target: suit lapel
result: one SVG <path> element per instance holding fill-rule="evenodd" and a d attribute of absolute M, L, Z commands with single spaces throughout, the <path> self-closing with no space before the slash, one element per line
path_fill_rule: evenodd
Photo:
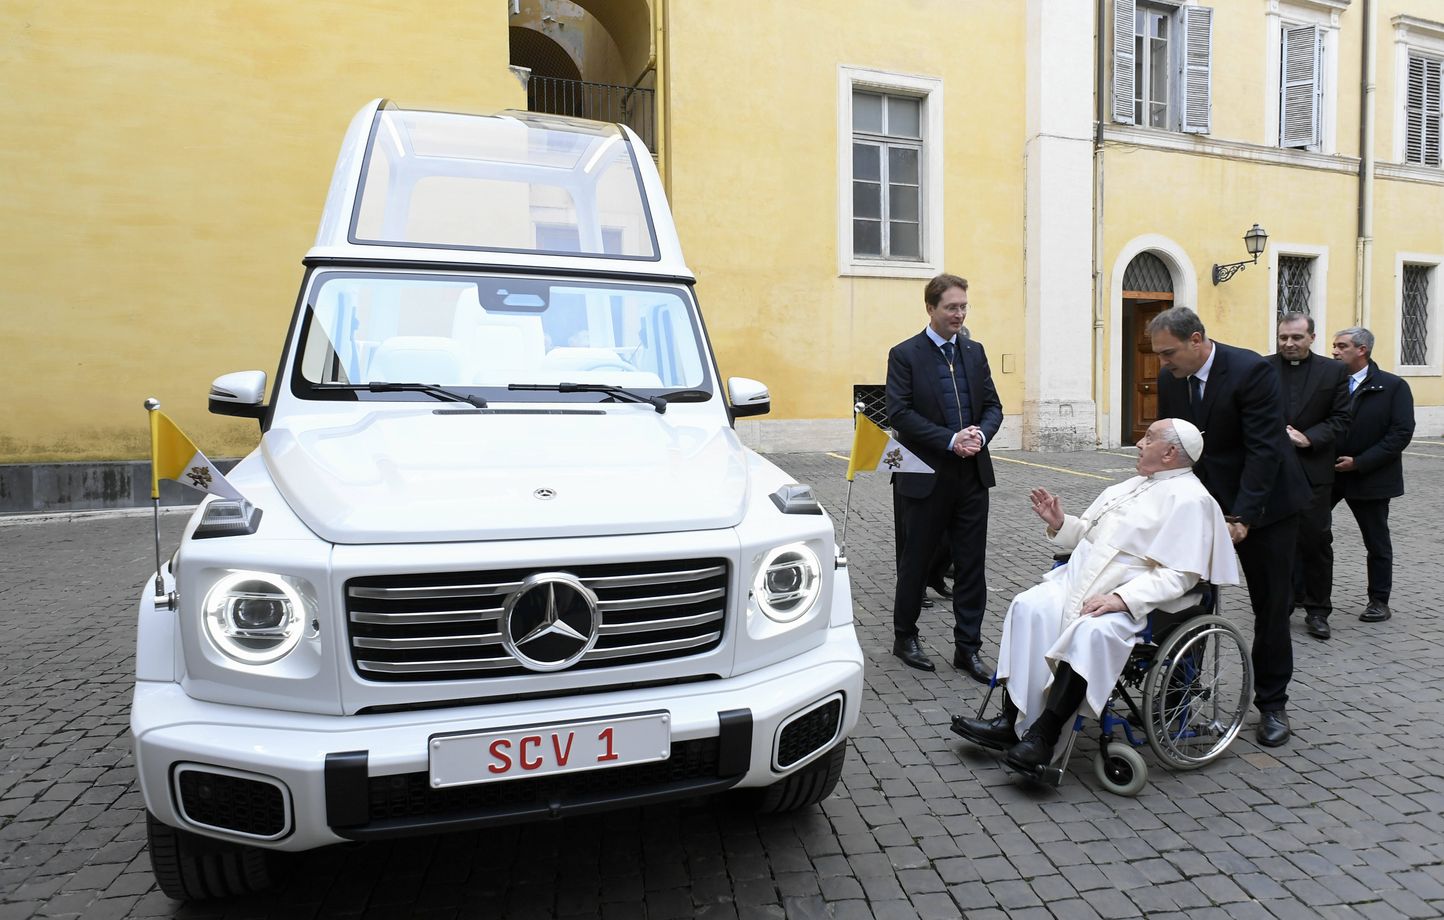
<path fill-rule="evenodd" d="M 970 405 L 969 410 L 975 424 L 980 414 L 979 396 L 981 383 L 978 377 L 978 370 L 974 347 L 971 341 L 960 339 L 960 361 L 968 383 L 970 398 Z"/>
<path fill-rule="evenodd" d="M 1195 424 L 1202 430 L 1207 431 L 1208 419 L 1219 392 L 1226 383 L 1228 368 L 1227 356 L 1223 346 L 1216 342 L 1214 343 L 1215 355 L 1209 378 L 1206 383 L 1200 407 L 1196 410 Z"/>

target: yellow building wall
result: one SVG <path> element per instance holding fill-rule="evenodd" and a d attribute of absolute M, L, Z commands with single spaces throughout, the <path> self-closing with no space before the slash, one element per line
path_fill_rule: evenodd
<path fill-rule="evenodd" d="M 236 3 L 72 2 L 0 0 L 0 79 L 8 105 L 7 140 L 0 148 L 0 377 L 8 404 L 0 420 L 0 462 L 140 458 L 149 453 L 143 399 L 153 395 L 210 456 L 242 455 L 258 440 L 256 423 L 210 416 L 205 409 L 209 382 L 220 373 L 253 367 L 274 373 L 301 277 L 300 259 L 312 242 L 342 134 L 355 112 L 372 97 L 387 96 L 406 106 L 480 110 L 525 106 L 524 90 L 508 69 L 506 5 L 437 0 L 421 16 L 414 5 L 275 0 Z"/>
<path fill-rule="evenodd" d="M 838 144 L 838 133 L 839 65 L 940 78 L 943 82 L 945 268 L 970 280 L 969 329 L 988 351 L 1006 413 L 1022 410 L 1023 363 L 1005 375 L 1001 356 L 1023 350 L 1024 25 L 1020 4 L 911 0 L 903 12 L 890 0 L 853 0 L 843 16 L 832 0 L 689 0 L 666 5 L 668 63 L 664 81 L 669 121 L 667 143 L 671 201 L 723 376 L 752 376 L 770 385 L 774 419 L 846 418 L 850 413 L 852 383 L 883 383 L 888 348 L 924 327 L 923 280 L 843 277 L 838 274 Z"/>

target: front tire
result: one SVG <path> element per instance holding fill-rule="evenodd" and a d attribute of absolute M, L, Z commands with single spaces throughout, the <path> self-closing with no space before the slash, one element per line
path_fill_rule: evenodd
<path fill-rule="evenodd" d="M 756 809 L 761 813 L 783 813 L 817 805 L 831 795 L 838 784 L 846 758 L 848 746 L 845 741 L 804 768 L 785 778 L 763 789 Z"/>
<path fill-rule="evenodd" d="M 199 900 L 240 896 L 268 889 L 274 884 L 275 876 L 272 853 L 256 848 L 214 840 L 168 826 L 147 812 L 147 832 L 153 873 L 163 893 L 175 900 Z"/>

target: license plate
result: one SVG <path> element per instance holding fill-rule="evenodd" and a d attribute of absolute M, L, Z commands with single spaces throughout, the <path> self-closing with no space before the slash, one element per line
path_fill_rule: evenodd
<path fill-rule="evenodd" d="M 576 772 L 664 760 L 670 757 L 670 725 L 668 713 L 657 712 L 586 721 L 524 727 L 479 733 L 433 736 L 429 743 L 431 786 L 440 788 L 569 772 Z"/>

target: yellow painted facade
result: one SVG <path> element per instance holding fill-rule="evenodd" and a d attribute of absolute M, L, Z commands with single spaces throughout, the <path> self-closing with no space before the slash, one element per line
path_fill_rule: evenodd
<path fill-rule="evenodd" d="M 1027 155 L 1040 111 L 1028 15 L 1062 9 L 1061 0 L 790 0 L 524 0 L 520 5 L 444 1 L 415 6 L 330 2 L 58 3 L 0 0 L 0 77 L 12 110 L 10 139 L 0 150 L 0 293 L 0 357 L 8 408 L 0 423 L 0 463 L 141 458 L 146 452 L 142 399 L 153 394 L 210 455 L 238 456 L 256 442 L 254 424 L 207 415 L 204 394 L 215 375 L 238 369 L 274 370 L 343 129 L 366 99 L 384 95 L 408 106 L 480 111 L 526 107 L 524 86 L 509 66 L 509 28 L 536 28 L 579 57 L 581 79 L 656 88 L 656 149 L 722 372 L 768 382 L 776 421 L 832 419 L 844 431 L 854 382 L 882 382 L 888 346 L 923 328 L 922 279 L 849 273 L 839 268 L 839 226 L 850 137 L 839 123 L 844 67 L 936 80 L 942 91 L 941 134 L 928 149 L 942 160 L 943 267 L 971 279 L 971 333 L 986 345 L 1010 425 L 1023 413 L 1028 362 L 1059 358 L 1026 354 L 1029 209 L 1061 206 L 1028 190 L 1052 155 Z M 1444 253 L 1444 169 L 1396 168 L 1396 16 L 1444 23 L 1444 0 L 1297 0 L 1296 5 L 1335 19 L 1334 150 L 1295 156 L 1269 145 L 1264 0 L 1214 0 L 1211 131 L 1204 136 L 1106 125 L 1094 186 L 1073 189 L 1103 224 L 1097 240 L 1077 240 L 1097 272 L 1098 341 L 1075 344 L 1094 374 L 1100 442 L 1121 440 L 1121 313 L 1115 286 L 1129 253 L 1159 239 L 1190 272 L 1196 307 L 1218 339 L 1270 352 L 1271 254 L 1287 243 L 1327 254 L 1322 306 L 1328 332 L 1354 322 L 1365 299 L 1381 365 L 1397 361 L 1397 253 Z M 1372 265 L 1366 299 L 1355 281 L 1364 9 L 1372 6 L 1377 57 Z M 1271 247 L 1257 263 L 1217 288 L 1208 281 L 1211 263 L 1245 259 L 1240 236 L 1255 221 L 1269 230 Z M 1444 376 L 1409 377 L 1421 407 L 1444 406 Z M 1091 61 L 1094 36 L 1083 31 L 1062 40 Z M 1082 66 L 1075 79 L 1091 87 L 1097 75 Z M 1092 287 L 1084 271 L 1064 282 Z M 1097 65 L 1112 72 L 1107 44 Z"/>

